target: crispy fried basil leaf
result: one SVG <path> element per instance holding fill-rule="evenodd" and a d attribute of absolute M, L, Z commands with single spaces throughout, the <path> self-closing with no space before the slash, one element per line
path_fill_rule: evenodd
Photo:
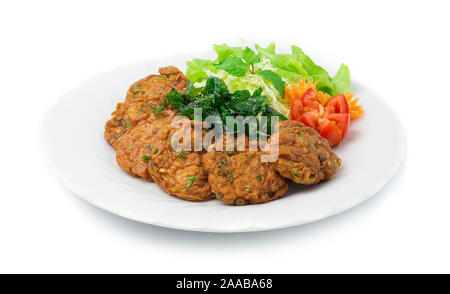
<path fill-rule="evenodd" d="M 267 116 L 268 126 L 270 126 L 271 116 L 278 116 L 282 121 L 287 118 L 270 107 L 266 96 L 262 95 L 262 88 L 255 90 L 252 95 L 248 90 L 241 90 L 230 93 L 227 87 L 221 79 L 214 77 L 208 77 L 204 88 L 195 88 L 189 82 L 185 94 L 177 92 L 174 88 L 168 93 L 166 99 L 178 113 L 194 119 L 194 108 L 202 108 L 202 119 L 204 120 L 209 116 L 215 116 L 221 119 L 224 132 L 237 134 L 238 132 L 243 131 L 237 117 L 254 117 L 255 121 L 249 120 L 245 127 L 245 133 L 248 135 L 259 126 L 259 121 L 261 116 Z M 237 120 L 231 126 L 227 126 L 227 116 Z M 271 128 L 265 125 L 263 133 L 271 135 Z M 192 93 L 196 93 L 195 98 Z"/>

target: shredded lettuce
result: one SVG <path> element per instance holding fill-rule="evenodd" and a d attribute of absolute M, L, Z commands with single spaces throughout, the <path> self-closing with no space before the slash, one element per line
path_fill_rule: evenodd
<path fill-rule="evenodd" d="M 255 44 L 255 51 L 248 47 L 232 47 L 224 44 L 212 46 L 217 55 L 216 60 L 195 59 L 187 62 L 187 76 L 197 87 L 204 86 L 208 77 L 216 77 L 224 81 L 226 85 L 231 91 L 246 90 L 253 92 L 258 89 L 262 88 L 262 95 L 266 96 L 272 108 L 284 115 L 289 115 L 289 103 L 284 96 L 285 84 L 296 83 L 303 78 L 317 82 L 317 89 L 332 95 L 348 92 L 350 85 L 350 69 L 342 63 L 335 76 L 331 77 L 325 69 L 315 64 L 310 57 L 305 54 L 302 49 L 296 46 L 291 46 L 291 53 L 276 54 L 274 41 L 265 48 Z"/>

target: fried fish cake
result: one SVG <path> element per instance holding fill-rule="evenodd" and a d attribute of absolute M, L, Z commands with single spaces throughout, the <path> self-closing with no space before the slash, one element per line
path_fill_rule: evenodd
<path fill-rule="evenodd" d="M 127 93 L 125 102 L 118 103 L 111 119 L 106 123 L 104 135 L 105 139 L 114 147 L 116 140 L 132 127 L 136 125 L 141 121 L 147 119 L 154 108 L 161 105 L 163 100 L 168 92 L 173 88 L 180 92 L 184 91 L 187 84 L 187 79 L 182 72 L 172 66 L 159 69 L 160 75 L 150 75 L 132 84 Z"/>
<path fill-rule="evenodd" d="M 189 121 L 182 126 L 171 126 L 171 122 L 167 124 L 157 137 L 152 140 L 150 147 L 152 151 L 149 155 L 148 162 L 148 171 L 151 176 L 159 187 L 169 194 L 174 195 L 186 200 L 193 201 L 205 201 L 212 198 L 212 194 L 208 180 L 207 174 L 202 165 L 201 156 L 200 152 L 189 151 L 192 146 L 185 150 L 177 149 L 178 146 L 171 141 L 179 134 L 188 131 L 191 137 L 191 143 L 193 143 L 193 138 L 194 134 L 191 121 Z M 173 118 L 180 118 L 176 116 Z"/>
<path fill-rule="evenodd" d="M 149 181 L 154 181 L 148 172 L 148 163 L 152 152 L 154 152 L 152 146 L 154 143 L 167 137 L 167 134 L 170 130 L 170 124 L 174 114 L 172 111 L 167 110 L 164 116 L 156 116 L 152 114 L 145 120 L 142 121 L 118 138 L 115 143 L 116 155 L 116 160 L 120 167 L 134 177 L 141 177 Z"/>
<path fill-rule="evenodd" d="M 212 190 L 215 194 L 217 199 L 221 200 L 225 203 L 239 205 L 263 203 L 277 199 L 283 196 L 286 192 L 288 188 L 287 182 L 281 178 L 268 162 L 261 162 L 261 157 L 262 153 L 259 151 L 250 151 L 247 144 L 246 151 L 235 151 L 231 152 L 225 151 L 217 151 L 213 150 L 214 146 L 206 153 L 202 157 L 203 166 L 208 173 L 208 180 Z M 230 136 L 224 140 L 230 140 Z"/>
<path fill-rule="evenodd" d="M 279 139 L 279 158 L 272 164 L 280 175 L 297 183 L 308 185 L 315 184 L 321 181 L 330 179 L 336 172 L 341 162 L 339 158 L 331 148 L 327 140 L 322 137 L 313 129 L 297 121 L 289 120 L 280 122 L 278 131 Z M 270 148 L 276 148 L 276 145 L 272 144 Z"/>

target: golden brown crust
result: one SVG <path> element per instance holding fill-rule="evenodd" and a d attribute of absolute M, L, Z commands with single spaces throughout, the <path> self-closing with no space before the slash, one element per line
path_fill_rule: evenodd
<path fill-rule="evenodd" d="M 171 127 L 171 123 L 166 124 L 160 134 L 151 144 L 152 151 L 150 157 L 148 171 L 158 186 L 170 195 L 174 195 L 186 200 L 193 201 L 205 201 L 212 199 L 212 194 L 208 180 L 207 174 L 202 165 L 201 156 L 201 152 L 194 152 L 179 150 L 174 150 L 171 140 L 175 133 L 181 131 L 186 127 L 191 128 L 191 134 L 194 134 L 191 123 L 188 121 L 188 126 L 178 127 Z M 191 137 L 191 144 L 193 142 Z"/>
<path fill-rule="evenodd" d="M 283 196 L 286 192 L 288 188 L 287 182 L 280 177 L 267 162 L 261 162 L 261 151 L 249 151 L 247 141 L 247 150 L 231 152 L 223 151 L 208 151 L 202 158 L 203 165 L 208 174 L 208 180 L 217 199 L 221 200 L 227 204 L 232 204 L 239 205 L 263 203 L 277 199 Z"/>
<path fill-rule="evenodd" d="M 115 144 L 116 150 L 116 158 L 119 165 L 132 176 L 139 176 L 150 181 L 155 181 L 158 186 L 169 194 L 191 201 L 205 201 L 211 199 L 212 192 L 207 181 L 207 175 L 202 166 L 201 158 L 201 154 L 196 152 L 180 151 L 173 150 L 170 139 L 174 134 L 182 128 L 174 128 L 171 126 L 172 120 L 176 117 L 172 110 L 166 110 L 157 115 L 151 114 L 147 120 L 141 122 L 136 126 L 132 128 L 119 138 Z M 190 121 L 187 126 L 191 128 Z"/>
<path fill-rule="evenodd" d="M 152 151 L 151 144 L 168 136 L 164 133 L 168 131 L 168 127 L 174 114 L 172 111 L 166 111 L 164 116 L 156 117 L 152 114 L 150 116 L 147 120 L 142 121 L 137 125 L 129 130 L 116 140 L 114 145 L 116 150 L 116 160 L 120 167 L 121 167 L 131 175 L 137 177 L 141 177 L 149 181 L 154 181 L 148 172 L 148 161 Z"/>
<path fill-rule="evenodd" d="M 159 142 L 162 144 L 157 144 L 158 153 L 152 156 L 150 163 L 149 172 L 160 188 L 170 195 L 174 195 L 186 200 L 193 201 L 206 201 L 212 199 L 212 194 L 206 173 L 202 166 L 201 157 L 201 153 L 183 151 L 183 157 L 179 157 L 172 149 L 169 143 Z"/>
<path fill-rule="evenodd" d="M 327 140 L 321 137 L 314 129 L 307 127 L 300 122 L 296 121 L 288 120 L 279 123 L 279 159 L 271 164 L 280 174 L 280 175 L 297 183 L 309 185 L 318 183 L 322 180 L 328 180 L 336 173 L 341 161 L 331 148 Z"/>
<path fill-rule="evenodd" d="M 159 69 L 160 75 L 150 75 L 132 84 L 127 93 L 125 102 L 118 103 L 111 119 L 106 123 L 104 137 L 114 147 L 116 140 L 124 134 L 128 130 L 149 117 L 152 108 L 161 105 L 163 100 L 168 92 L 173 88 L 180 92 L 184 91 L 187 84 L 187 79 L 182 72 L 172 66 Z"/>

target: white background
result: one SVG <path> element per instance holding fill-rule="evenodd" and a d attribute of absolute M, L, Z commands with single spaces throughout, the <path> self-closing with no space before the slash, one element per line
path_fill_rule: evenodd
<path fill-rule="evenodd" d="M 450 103 L 448 70 L 450 66 L 449 46 L 450 8 L 447 1 L 240 1 L 220 1 L 1 1 L 0 8 L 0 85 L 2 134 L 0 148 L 0 273 L 101 273 L 379 273 L 411 273 L 450 272 L 450 245 L 449 140 L 447 131 Z M 277 231 L 241 234 L 213 234 L 178 231 L 137 223 L 103 211 L 83 201 L 60 184 L 49 171 L 41 155 L 41 123 L 46 111 L 66 92 L 98 73 L 140 60 L 184 52 L 206 51 L 214 44 L 240 38 L 249 41 L 253 39 L 282 40 L 299 45 L 317 60 L 322 56 L 348 64 L 355 79 L 380 93 L 399 114 L 407 130 L 407 154 L 399 172 L 381 192 L 350 211 L 312 224 Z"/>

